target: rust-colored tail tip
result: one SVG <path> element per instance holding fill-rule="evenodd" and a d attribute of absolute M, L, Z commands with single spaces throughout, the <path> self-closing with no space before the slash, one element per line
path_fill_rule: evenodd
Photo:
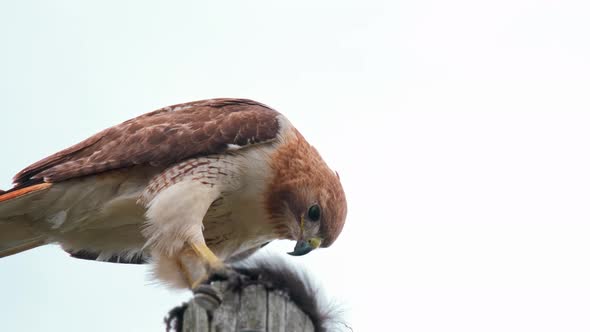
<path fill-rule="evenodd" d="M 16 198 L 35 192 L 49 188 L 52 184 L 50 183 L 42 183 L 38 184 L 22 188 L 12 191 L 8 191 L 8 192 L 0 190 L 0 203 L 6 201 Z"/>

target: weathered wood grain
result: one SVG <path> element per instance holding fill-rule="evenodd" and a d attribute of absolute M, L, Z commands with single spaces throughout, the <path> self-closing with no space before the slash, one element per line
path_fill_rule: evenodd
<path fill-rule="evenodd" d="M 287 303 L 286 297 L 282 293 L 269 291 L 268 294 L 268 308 L 267 325 L 268 331 L 287 332 L 285 329 L 285 314 Z"/>
<path fill-rule="evenodd" d="M 182 332 L 311 332 L 315 331 L 313 324 L 303 311 L 292 302 L 280 291 L 267 290 L 263 285 L 256 284 L 248 286 L 236 292 L 228 289 L 226 282 L 215 282 L 211 285 L 222 294 L 223 301 L 219 307 L 208 312 L 194 300 L 190 301 L 184 314 Z"/>
<path fill-rule="evenodd" d="M 249 331 L 266 332 L 267 302 L 267 293 L 265 288 L 261 285 L 251 285 L 242 290 L 240 298 L 240 309 L 238 315 L 238 319 L 237 330 L 240 331 L 244 330 Z"/>
<path fill-rule="evenodd" d="M 211 324 L 211 332 L 236 332 L 237 320 L 240 304 L 240 297 L 239 293 L 229 291 L 225 290 L 227 286 L 225 282 L 215 282 L 211 285 L 221 291 L 223 295 L 222 303 L 220 307 L 213 312 Z"/>
<path fill-rule="evenodd" d="M 185 311 L 183 319 L 183 327 L 182 332 L 209 332 L 209 322 L 206 310 L 200 306 L 192 299 L 188 304 L 187 308 Z"/>
<path fill-rule="evenodd" d="M 305 327 L 305 321 L 307 317 L 299 308 L 294 305 L 290 305 L 286 307 L 285 316 L 285 331 L 294 332 L 303 332 Z"/>

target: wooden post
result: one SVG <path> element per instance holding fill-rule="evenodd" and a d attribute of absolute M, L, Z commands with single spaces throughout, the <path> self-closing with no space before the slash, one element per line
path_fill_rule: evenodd
<path fill-rule="evenodd" d="M 287 297 L 282 291 L 268 289 L 262 284 L 253 284 L 235 291 L 228 288 L 226 282 L 214 282 L 209 286 L 201 287 L 190 301 L 182 307 L 173 310 L 166 322 L 170 331 L 170 325 L 175 325 L 176 332 L 314 332 L 315 329 L 312 322 L 306 314 L 291 301 Z"/>

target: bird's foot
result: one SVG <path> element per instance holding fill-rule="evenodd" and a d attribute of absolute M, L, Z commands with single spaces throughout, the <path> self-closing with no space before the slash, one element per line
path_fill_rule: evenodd
<path fill-rule="evenodd" d="M 232 269 L 224 265 L 221 266 L 211 267 L 208 275 L 201 280 L 194 283 L 191 287 L 192 293 L 193 291 L 195 301 L 201 306 L 207 310 L 210 311 L 217 309 L 222 303 L 222 293 L 220 292 L 219 285 L 212 285 L 213 282 L 223 281 L 228 283 L 228 286 L 240 282 L 243 276 Z"/>

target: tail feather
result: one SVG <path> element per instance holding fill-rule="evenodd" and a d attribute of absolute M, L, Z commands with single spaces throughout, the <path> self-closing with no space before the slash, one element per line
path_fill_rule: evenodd
<path fill-rule="evenodd" d="M 45 236 L 41 235 L 32 228 L 25 215 L 26 210 L 28 203 L 28 198 L 49 188 L 52 185 L 48 183 L 44 183 L 13 190 L 5 191 L 0 191 L 0 258 L 12 255 L 27 250 L 46 244 L 46 240 Z"/>
<path fill-rule="evenodd" d="M 6 243 L 0 243 L 0 258 L 16 254 L 27 250 L 32 249 L 45 244 L 45 239 L 40 236 L 35 238 L 23 239 L 20 241 L 13 241 Z"/>

